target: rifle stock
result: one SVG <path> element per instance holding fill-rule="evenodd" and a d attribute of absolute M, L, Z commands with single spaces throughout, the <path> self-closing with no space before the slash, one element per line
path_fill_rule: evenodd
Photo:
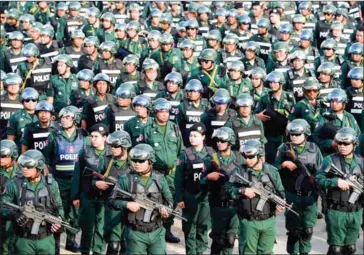
<path fill-rule="evenodd" d="M 112 183 L 113 185 L 117 184 L 117 180 L 114 177 L 110 176 L 105 176 L 94 170 L 88 167 L 85 167 L 85 170 L 91 173 L 91 175 L 96 177 L 97 178 L 106 182 Z"/>

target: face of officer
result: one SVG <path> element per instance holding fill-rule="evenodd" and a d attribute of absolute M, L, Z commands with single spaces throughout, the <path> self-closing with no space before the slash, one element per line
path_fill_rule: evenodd
<path fill-rule="evenodd" d="M 354 146 L 353 143 L 347 142 L 342 142 L 336 141 L 336 142 L 338 145 L 338 150 L 341 155 L 345 157 L 350 155 L 352 154 L 354 150 Z"/>
<path fill-rule="evenodd" d="M 245 165 L 249 167 L 250 168 L 251 168 L 257 165 L 257 164 L 259 160 L 257 156 L 257 155 L 252 154 L 250 153 L 246 153 L 248 154 L 243 153 L 242 156 L 243 156 L 245 161 Z"/>
<path fill-rule="evenodd" d="M 361 62 L 363 60 L 363 56 L 359 54 L 351 54 L 351 59 L 355 62 Z"/>
<path fill-rule="evenodd" d="M 320 82 L 325 84 L 326 83 L 330 83 L 331 81 L 331 75 L 323 72 L 320 73 L 318 78 Z"/>
<path fill-rule="evenodd" d="M 31 99 L 26 99 L 24 100 L 23 101 L 23 105 L 26 111 L 34 111 L 37 103 L 38 101 L 39 100 Z"/>
<path fill-rule="evenodd" d="M 303 69 L 304 67 L 304 60 L 297 58 L 293 60 L 293 65 L 294 69 L 298 71 Z"/>
<path fill-rule="evenodd" d="M 218 151 L 226 151 L 229 147 L 230 145 L 228 141 L 224 141 L 219 139 L 215 139 L 216 141 L 216 143 Z"/>
<path fill-rule="evenodd" d="M 31 29 L 29 30 L 29 34 L 30 38 L 34 41 L 37 41 L 39 39 L 40 31 L 35 29 Z"/>
<path fill-rule="evenodd" d="M 258 77 L 251 77 L 251 82 L 254 88 L 258 88 L 259 87 L 262 85 L 262 79 Z"/>
<path fill-rule="evenodd" d="M 217 16 L 217 21 L 220 23 L 224 23 L 226 21 L 226 17 L 222 15 L 218 15 L 220 16 Z"/>
<path fill-rule="evenodd" d="M 66 130 L 71 129 L 71 128 L 75 127 L 74 119 L 75 118 L 69 115 L 62 115 L 61 118 L 61 126 Z"/>
<path fill-rule="evenodd" d="M 168 43 L 169 44 L 164 43 L 162 44 L 161 45 L 162 51 L 164 52 L 168 52 L 172 50 L 172 44 Z"/>
<path fill-rule="evenodd" d="M 126 98 L 118 97 L 118 102 L 119 106 L 124 107 L 129 107 L 132 101 L 132 99 L 130 98 Z"/>
<path fill-rule="evenodd" d="M 281 86 L 280 83 L 276 82 L 270 82 L 269 85 L 270 89 L 274 92 L 277 92 L 281 90 Z"/>
<path fill-rule="evenodd" d="M 124 39 L 126 36 L 126 32 L 122 30 L 117 30 L 116 33 L 117 38 L 120 39 Z"/>
<path fill-rule="evenodd" d="M 39 121 L 44 124 L 49 123 L 51 119 L 52 115 L 51 112 L 47 111 L 39 111 L 37 116 L 38 116 Z"/>
<path fill-rule="evenodd" d="M 147 174 L 151 168 L 152 165 L 150 161 L 148 160 L 131 160 L 132 166 L 136 172 L 138 172 L 140 174 L 145 173 Z"/>
<path fill-rule="evenodd" d="M 229 71 L 229 75 L 231 79 L 231 80 L 236 81 L 242 78 L 242 74 L 241 71 L 233 69 L 230 69 Z"/>
<path fill-rule="evenodd" d="M 319 91 L 317 88 L 310 88 L 305 90 L 305 94 L 308 99 L 309 100 L 311 101 L 317 98 Z"/>
<path fill-rule="evenodd" d="M 360 43 L 364 43 L 364 31 L 362 31 L 358 30 L 355 35 L 355 37 L 356 41 Z"/>
<path fill-rule="evenodd" d="M 168 122 L 169 118 L 169 111 L 165 109 L 164 110 L 160 110 L 155 113 L 155 115 L 156 119 L 159 124 L 164 124 Z"/>
<path fill-rule="evenodd" d="M 231 53 L 235 51 L 236 49 L 237 48 L 235 43 L 226 43 L 224 44 L 225 48 L 224 46 L 226 52 Z"/>
<path fill-rule="evenodd" d="M 302 144 L 305 140 L 305 135 L 303 134 L 290 134 L 290 138 L 292 143 L 296 145 L 298 145 Z"/>
<path fill-rule="evenodd" d="M 189 140 L 192 146 L 198 146 L 203 145 L 205 139 L 205 135 L 203 135 L 200 133 L 195 131 L 191 131 L 189 136 Z"/>
<path fill-rule="evenodd" d="M 183 57 L 187 59 L 191 58 L 193 55 L 193 50 L 190 48 L 185 48 L 181 49 L 182 51 Z"/>
<path fill-rule="evenodd" d="M 226 109 L 227 109 L 228 105 L 226 104 L 222 104 L 216 103 L 215 105 L 216 113 L 218 114 L 222 114 L 220 115 L 224 114 Z"/>
<path fill-rule="evenodd" d="M 276 50 L 278 51 L 274 51 L 274 55 L 278 62 L 279 60 L 280 62 L 285 60 L 287 58 L 288 54 L 285 50 Z"/>
<path fill-rule="evenodd" d="M 26 57 L 26 61 L 29 63 L 34 63 L 37 59 L 37 57 L 33 56 L 29 56 L 31 57 Z"/>
<path fill-rule="evenodd" d="M 102 25 L 105 30 L 108 30 L 112 28 L 112 23 L 111 21 L 107 19 L 103 19 L 102 21 Z"/>
<path fill-rule="evenodd" d="M 85 90 L 89 90 L 91 85 L 89 81 L 84 80 L 80 80 L 80 87 Z"/>
<path fill-rule="evenodd" d="M 195 37 L 197 35 L 197 31 L 198 31 L 197 27 L 186 27 L 186 31 L 188 36 L 191 37 Z"/>
<path fill-rule="evenodd" d="M 131 11 L 130 12 L 130 16 L 131 20 L 139 20 L 140 14 L 138 10 L 133 10 Z"/>
<path fill-rule="evenodd" d="M 32 168 L 28 168 L 24 166 L 22 166 L 23 175 L 25 178 L 32 179 L 38 178 L 40 175 L 40 171 L 39 171 L 34 167 Z"/>
<path fill-rule="evenodd" d="M 335 112 L 339 114 L 343 112 L 345 105 L 344 107 L 344 103 L 338 100 L 331 100 L 330 103 L 330 108 Z"/>
<path fill-rule="evenodd" d="M 129 28 L 128 30 L 127 28 L 127 34 L 129 38 L 135 38 L 137 34 L 136 30 L 134 29 Z"/>
<path fill-rule="evenodd" d="M 302 23 L 293 23 L 293 28 L 297 31 L 301 31 L 303 28 L 304 24 Z"/>
<path fill-rule="evenodd" d="M 95 132 L 91 132 L 90 137 L 91 145 L 97 149 L 97 150 L 101 150 L 104 149 L 105 145 L 105 144 L 107 137 L 102 135 L 100 132 L 94 131 Z"/>
<path fill-rule="evenodd" d="M 44 1 L 40 2 L 38 2 L 38 5 L 40 9 L 46 9 L 48 6 L 48 2 Z"/>
<path fill-rule="evenodd" d="M 147 81 L 151 82 L 156 80 L 158 76 L 158 72 L 157 69 L 153 68 L 145 70 L 145 76 Z"/>
<path fill-rule="evenodd" d="M 192 101 L 196 101 L 200 99 L 201 95 L 201 92 L 197 91 L 187 91 L 187 95 L 188 99 Z"/>
<path fill-rule="evenodd" d="M 57 70 L 59 74 L 59 75 L 63 76 L 67 74 L 69 71 L 70 73 L 70 67 L 68 67 L 64 62 L 60 62 L 60 60 L 57 64 Z"/>
<path fill-rule="evenodd" d="M 126 63 L 125 66 L 126 72 L 128 72 L 130 74 L 135 72 L 136 70 L 136 66 L 132 63 Z"/>
<path fill-rule="evenodd" d="M 250 116 L 252 111 L 252 107 L 250 106 L 241 106 L 238 111 L 240 116 L 244 118 L 246 118 Z"/>
<path fill-rule="evenodd" d="M 85 41 L 81 38 L 74 38 L 72 42 L 73 42 L 73 45 L 77 48 L 83 47 L 82 46 L 84 42 Z"/>
<path fill-rule="evenodd" d="M 140 105 L 136 105 L 134 108 L 136 112 L 138 117 L 143 118 L 147 118 L 148 116 L 148 109 L 145 107 Z"/>
<path fill-rule="evenodd" d="M 5 169 L 9 168 L 12 164 L 13 160 L 11 156 L 9 155 L 1 155 L 0 160 L 0 166 Z"/>
<path fill-rule="evenodd" d="M 30 22 L 26 20 L 22 20 L 24 21 L 21 21 L 21 27 L 25 30 L 27 31 L 28 30 L 30 26 Z"/>
<path fill-rule="evenodd" d="M 69 12 L 70 16 L 75 17 L 79 16 L 80 11 L 78 10 L 69 10 Z"/>
<path fill-rule="evenodd" d="M 300 43 L 303 49 L 309 48 L 311 44 L 311 41 L 307 40 L 302 40 L 301 38 Z"/>
<path fill-rule="evenodd" d="M 341 37 L 342 33 L 342 29 L 338 28 L 334 28 L 333 30 L 332 28 L 332 33 L 335 38 L 337 38 Z"/>
<path fill-rule="evenodd" d="M 43 34 L 40 35 L 40 40 L 43 45 L 45 45 L 49 44 L 52 40 L 52 38 L 50 36 Z"/>
<path fill-rule="evenodd" d="M 202 59 L 201 61 L 200 59 L 200 62 L 202 69 L 207 70 L 209 70 L 213 68 L 214 64 L 214 62 L 210 60 L 206 60 Z"/>
<path fill-rule="evenodd" d="M 271 24 L 278 24 L 280 21 L 280 15 L 277 13 L 271 13 L 269 17 Z"/>
<path fill-rule="evenodd" d="M 11 26 L 16 26 L 17 22 L 17 20 L 16 19 L 12 17 L 8 17 L 7 19 L 7 23 Z"/>
<path fill-rule="evenodd" d="M 66 10 L 60 9 L 56 11 L 58 17 L 62 17 L 66 15 Z"/>
<path fill-rule="evenodd" d="M 96 86 L 96 90 L 99 95 L 105 95 L 107 93 L 108 89 L 108 83 L 105 81 L 97 81 Z"/>
<path fill-rule="evenodd" d="M 263 10 L 261 6 L 255 5 L 252 7 L 252 13 L 254 17 L 258 17 L 262 15 L 263 14 Z"/>
<path fill-rule="evenodd" d="M 178 84 L 172 81 L 168 81 L 167 84 L 167 91 L 172 94 L 177 92 L 179 89 L 179 88 Z"/>
<path fill-rule="evenodd" d="M 324 48 L 326 49 L 323 49 L 324 56 L 328 58 L 334 56 L 335 53 L 333 49 L 328 48 Z"/>
<path fill-rule="evenodd" d="M 111 59 L 113 55 L 112 55 L 110 51 L 106 50 L 103 50 L 102 53 L 102 58 L 106 60 L 107 60 Z"/>
<path fill-rule="evenodd" d="M 363 80 L 351 79 L 350 82 L 351 82 L 351 86 L 354 88 L 359 89 L 363 88 L 364 83 Z"/>
<path fill-rule="evenodd" d="M 246 58 L 249 60 L 251 60 L 255 58 L 255 51 L 251 50 L 246 50 L 245 53 Z"/>
<path fill-rule="evenodd" d="M 6 89 L 8 93 L 8 94 L 13 95 L 15 95 L 19 93 L 20 88 L 20 84 L 10 84 L 12 85 L 8 85 L 7 84 Z"/>
<path fill-rule="evenodd" d="M 21 48 L 23 44 L 23 42 L 19 40 L 11 40 L 11 47 L 16 50 L 21 49 Z"/>
<path fill-rule="evenodd" d="M 160 45 L 160 44 L 159 40 L 151 39 L 149 39 L 148 42 L 149 45 L 152 50 L 153 50 L 157 49 Z"/>
<path fill-rule="evenodd" d="M 283 42 L 284 40 L 284 42 L 289 40 L 290 38 L 290 34 L 288 33 L 284 33 L 280 32 L 280 36 L 282 40 Z"/>
<path fill-rule="evenodd" d="M 89 43 L 86 43 L 84 47 L 87 54 L 90 55 L 91 55 L 95 52 L 96 48 L 93 44 Z"/>
<path fill-rule="evenodd" d="M 90 25 L 91 23 L 91 25 L 95 24 L 97 20 L 95 16 L 91 15 L 89 15 L 87 19 Z"/>

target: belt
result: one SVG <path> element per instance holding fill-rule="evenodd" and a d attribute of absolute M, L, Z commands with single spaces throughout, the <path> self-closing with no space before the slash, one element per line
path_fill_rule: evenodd
<path fill-rule="evenodd" d="M 129 224 L 128 223 L 128 228 L 129 226 L 132 230 L 141 232 L 145 233 L 149 233 L 153 232 L 161 227 L 157 224 L 156 224 L 152 226 L 140 226 Z"/>
<path fill-rule="evenodd" d="M 219 207 L 227 208 L 229 207 L 233 207 L 235 204 L 233 200 L 229 200 L 225 201 L 221 201 L 220 203 L 216 203 L 216 205 L 214 206 Z"/>
<path fill-rule="evenodd" d="M 330 209 L 339 211 L 344 212 L 356 212 L 360 210 L 361 208 L 361 206 L 359 205 L 345 204 L 347 205 L 337 204 L 332 204 L 328 205 L 329 210 Z"/>
<path fill-rule="evenodd" d="M 53 234 L 49 232 L 42 232 L 44 233 L 33 235 L 35 234 L 29 234 L 31 233 L 24 231 L 26 232 L 20 233 L 16 233 L 16 234 L 18 237 L 32 240 L 41 240 L 51 235 Z"/>
<path fill-rule="evenodd" d="M 244 218 L 250 221 L 261 221 L 266 220 L 270 218 L 275 215 L 273 212 L 272 214 L 268 214 L 254 215 L 247 215 L 242 218 Z"/>
<path fill-rule="evenodd" d="M 310 196 L 312 193 L 312 191 L 305 192 L 301 191 L 296 191 L 292 192 L 294 193 L 298 196 Z"/>

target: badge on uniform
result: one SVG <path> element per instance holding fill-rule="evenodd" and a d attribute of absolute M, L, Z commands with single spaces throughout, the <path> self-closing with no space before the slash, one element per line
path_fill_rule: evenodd
<path fill-rule="evenodd" d="M 294 113 L 295 112 L 295 108 L 293 107 L 292 106 L 291 113 Z"/>

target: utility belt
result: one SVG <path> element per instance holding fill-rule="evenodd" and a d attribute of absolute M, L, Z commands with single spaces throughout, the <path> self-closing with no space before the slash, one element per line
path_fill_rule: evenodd
<path fill-rule="evenodd" d="M 363 207 L 359 204 L 351 204 L 346 202 L 340 203 L 330 203 L 329 201 L 328 208 L 328 209 L 337 210 L 337 211 L 346 212 L 357 212 Z"/>
<path fill-rule="evenodd" d="M 289 192 L 298 196 L 309 196 L 313 194 L 313 191 L 306 191 L 296 190 L 292 190 L 288 189 L 287 192 Z"/>
<path fill-rule="evenodd" d="M 161 227 L 163 226 L 163 221 L 159 220 L 158 221 L 148 225 L 141 225 L 126 223 L 127 227 L 131 228 L 132 230 L 141 232 L 146 233 L 150 233 L 155 231 Z"/>
<path fill-rule="evenodd" d="M 15 231 L 15 235 L 21 238 L 23 238 L 33 240 L 41 240 L 53 234 L 52 233 L 50 230 L 47 230 L 44 232 L 36 234 L 31 234 L 30 231 L 23 231 L 17 230 L 19 231 Z"/>
<path fill-rule="evenodd" d="M 225 201 L 220 201 L 210 202 L 211 207 L 230 208 L 231 208 L 235 206 L 235 201 L 233 200 L 223 200 Z"/>
<path fill-rule="evenodd" d="M 267 214 L 256 214 L 244 215 L 242 218 L 246 219 L 250 221 L 261 221 L 266 220 L 276 215 L 275 214 L 273 211 L 273 213 Z"/>
<path fill-rule="evenodd" d="M 176 170 L 176 166 L 175 166 L 171 169 L 169 169 L 165 170 L 167 169 L 162 169 L 154 167 L 153 169 L 164 175 L 169 175 L 175 172 Z"/>

